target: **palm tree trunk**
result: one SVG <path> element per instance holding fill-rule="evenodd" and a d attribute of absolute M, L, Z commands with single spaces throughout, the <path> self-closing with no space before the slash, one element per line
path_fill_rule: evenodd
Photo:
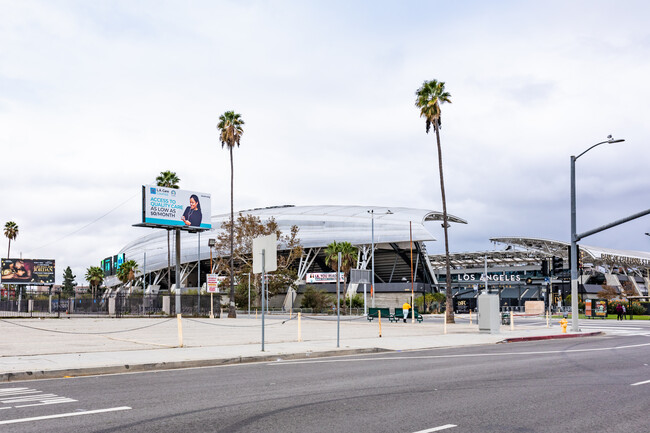
<path fill-rule="evenodd" d="M 8 238 L 8 250 L 7 259 L 11 258 L 10 257 L 10 248 L 11 238 Z"/>
<path fill-rule="evenodd" d="M 230 232 L 230 300 L 228 318 L 236 318 L 235 298 L 234 283 L 234 198 L 233 200 L 234 192 L 233 186 L 234 182 L 234 171 L 232 146 L 229 146 L 230 154 L 231 176 L 231 209 Z"/>
<path fill-rule="evenodd" d="M 454 317 L 452 296 L 450 264 L 448 230 L 448 218 L 446 206 L 446 199 L 444 183 L 441 145 L 440 143 L 439 126 L 436 120 L 434 123 L 434 127 L 436 134 L 437 146 L 439 165 L 439 169 L 441 192 L 443 211 L 443 224 L 445 243 L 446 271 L 446 323 L 455 323 Z"/>

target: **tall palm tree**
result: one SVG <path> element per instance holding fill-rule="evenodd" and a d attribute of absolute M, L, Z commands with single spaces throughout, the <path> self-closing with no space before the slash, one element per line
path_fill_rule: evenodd
<path fill-rule="evenodd" d="M 160 187 L 164 187 L 168 188 L 177 189 L 179 188 L 180 179 L 175 172 L 169 171 L 162 171 L 156 179 L 156 185 Z M 168 266 L 167 279 L 168 289 L 172 288 L 171 287 L 171 279 L 170 270 L 171 266 L 170 251 L 170 231 L 168 228 L 167 233 L 168 259 Z"/>
<path fill-rule="evenodd" d="M 98 288 L 103 282 L 104 278 L 104 272 L 100 267 L 92 266 L 87 268 L 85 276 L 86 281 L 88 281 L 92 288 L 92 295 L 94 299 Z"/>
<path fill-rule="evenodd" d="M 219 117 L 219 121 L 217 127 L 220 132 L 220 140 L 222 147 L 227 146 L 230 154 L 231 178 L 231 204 L 230 235 L 230 301 L 228 318 L 236 318 L 234 278 L 234 212 L 233 187 L 234 177 L 233 154 L 233 148 L 240 145 L 240 141 L 243 131 L 242 126 L 246 123 L 241 119 L 241 115 L 232 111 L 228 111 Z"/>
<path fill-rule="evenodd" d="M 440 140 L 441 114 L 441 104 L 446 103 L 451 103 L 450 99 L 451 95 L 445 91 L 445 84 L 434 79 L 430 81 L 424 81 L 423 85 L 416 91 L 416 101 L 415 105 L 420 109 L 420 116 L 425 118 L 426 122 L 426 133 L 428 134 L 432 125 L 436 134 L 437 150 L 438 154 L 440 182 L 443 212 L 443 225 L 445 241 L 446 271 L 446 323 L 455 323 L 454 319 L 451 288 L 451 279 L 449 249 L 448 230 L 448 218 L 446 206 L 446 200 L 443 171 L 442 154 Z"/>
<path fill-rule="evenodd" d="M 19 228 L 17 224 L 12 221 L 10 221 L 5 224 L 4 230 L 4 234 L 8 239 L 8 251 L 7 258 L 10 258 L 10 245 L 12 240 L 15 240 L 19 232 Z"/>

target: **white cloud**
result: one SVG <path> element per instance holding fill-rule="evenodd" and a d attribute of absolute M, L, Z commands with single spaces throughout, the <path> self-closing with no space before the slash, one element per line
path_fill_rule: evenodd
<path fill-rule="evenodd" d="M 146 231 L 130 227 L 139 220 L 139 188 L 164 170 L 177 171 L 183 188 L 211 192 L 214 214 L 229 211 L 229 153 L 220 147 L 215 126 L 220 113 L 234 108 L 247 121 L 241 147 L 234 150 L 236 209 L 282 204 L 376 204 L 441 209 L 434 135 L 424 133 L 424 123 L 414 105 L 414 92 L 426 78 L 445 81 L 453 102 L 443 107 L 442 143 L 449 212 L 467 219 L 470 225 L 454 227 L 451 250 L 490 249 L 489 237 L 521 235 L 567 240 L 569 235 L 569 155 L 579 153 L 610 134 L 627 139 L 625 143 L 601 146 L 578 161 L 578 227 L 584 231 L 642 210 L 650 203 L 646 112 L 650 101 L 648 6 L 643 2 L 454 2 L 216 2 L 124 2 L 94 3 L 25 1 L 2 3 L 0 43 L 0 112 L 2 160 L 0 220 L 15 220 L 22 230 L 11 249 L 57 260 L 58 274 L 69 264 L 77 276 Z M 647 217 L 590 238 L 588 244 L 639 250 L 648 249 L 650 223 Z M 90 226 L 77 231 L 125 201 L 122 206 Z"/>

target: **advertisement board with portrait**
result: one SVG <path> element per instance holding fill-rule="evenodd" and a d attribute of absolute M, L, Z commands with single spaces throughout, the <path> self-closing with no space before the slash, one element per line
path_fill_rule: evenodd
<path fill-rule="evenodd" d="M 142 225 L 156 227 L 167 227 L 198 231 L 211 229 L 211 198 L 210 194 L 170 188 L 161 187 L 153 185 L 143 185 L 142 190 L 143 209 L 142 214 Z"/>
<path fill-rule="evenodd" d="M 47 259 L 10 259 L 1 259 L 1 282 L 4 284 L 27 284 L 31 285 L 46 284 L 55 284 L 55 260 Z"/>

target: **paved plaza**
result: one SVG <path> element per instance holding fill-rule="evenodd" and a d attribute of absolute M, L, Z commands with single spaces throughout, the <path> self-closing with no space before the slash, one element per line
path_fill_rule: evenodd
<path fill-rule="evenodd" d="M 57 319 L 0 319 L 0 332 L 3 337 L 0 343 L 0 377 L 2 381 L 187 367 L 296 358 L 341 355 L 385 351 L 396 351 L 489 344 L 494 344 L 510 339 L 549 337 L 561 336 L 561 329 L 556 320 L 550 328 L 543 326 L 541 317 L 537 323 L 516 324 L 513 331 L 508 325 L 501 326 L 499 333 L 480 332 L 475 320 L 470 324 L 468 316 L 458 315 L 456 319 L 457 323 L 448 325 L 446 335 L 441 316 L 425 316 L 424 323 L 392 323 L 387 320 L 381 321 L 381 338 L 379 322 L 375 319 L 371 322 L 364 317 L 341 317 L 339 332 L 339 347 L 337 347 L 337 317 L 319 316 L 266 316 L 264 332 L 264 351 L 262 351 L 262 318 L 243 314 L 236 319 L 220 318 L 165 318 L 104 318 L 76 317 Z"/>

